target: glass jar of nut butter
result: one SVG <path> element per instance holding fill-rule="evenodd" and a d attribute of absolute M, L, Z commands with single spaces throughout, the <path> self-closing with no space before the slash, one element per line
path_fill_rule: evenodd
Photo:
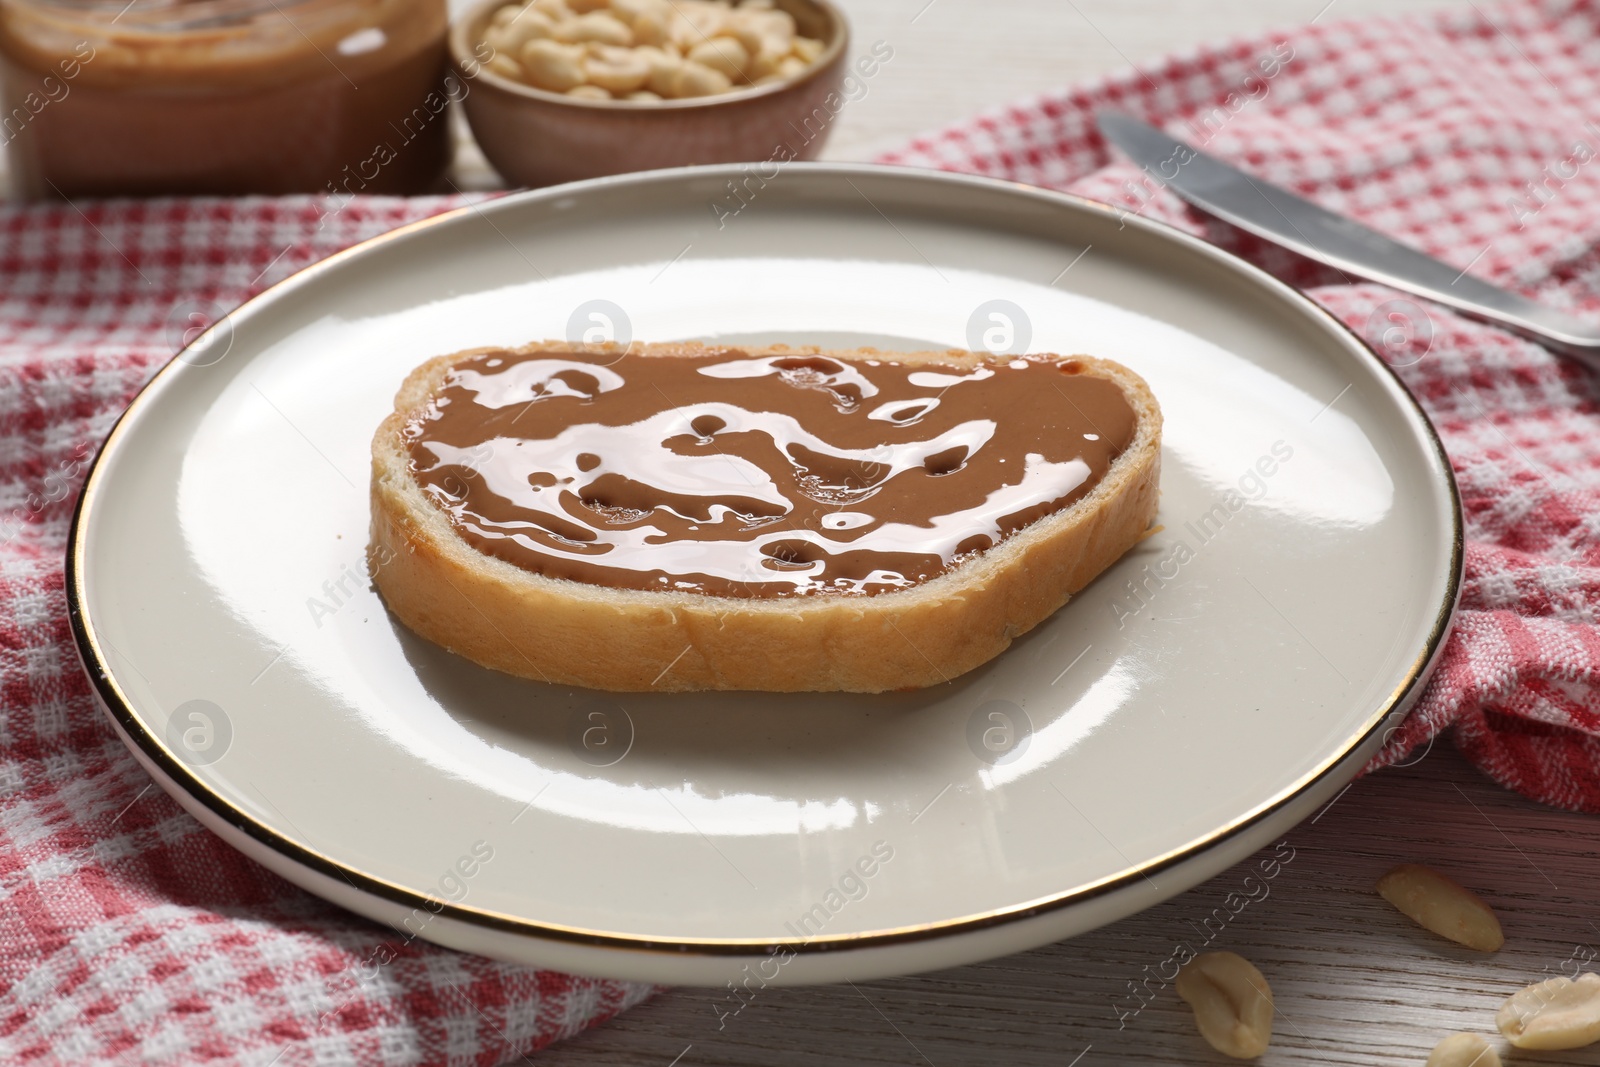
<path fill-rule="evenodd" d="M 465 88 L 446 75 L 446 0 L 0 0 L 0 140 L 8 150 L 15 194 L 26 197 L 321 192 L 413 193 L 427 191 L 440 179 L 450 155 L 447 104 Z"/>

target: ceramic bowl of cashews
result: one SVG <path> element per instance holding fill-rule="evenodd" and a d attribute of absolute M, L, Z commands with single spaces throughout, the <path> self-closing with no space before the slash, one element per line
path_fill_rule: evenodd
<path fill-rule="evenodd" d="M 450 40 L 453 63 L 464 87 L 460 98 L 473 134 L 484 154 L 508 182 L 536 186 L 624 172 L 706 163 L 783 161 L 816 158 L 847 98 L 840 90 L 847 77 L 861 84 L 886 58 L 868 53 L 850 63 L 847 20 L 831 0 L 485 0 L 454 23 Z"/>

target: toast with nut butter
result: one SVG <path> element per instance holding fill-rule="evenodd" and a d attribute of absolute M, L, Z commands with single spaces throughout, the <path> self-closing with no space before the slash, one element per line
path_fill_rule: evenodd
<path fill-rule="evenodd" d="M 481 348 L 435 358 L 409 374 L 373 440 L 371 560 L 377 586 L 398 619 L 421 636 L 484 666 L 531 679 L 617 691 L 747 690 L 880 692 L 940 685 L 998 656 L 1150 532 L 1158 504 L 1161 410 L 1143 380 L 1119 364 L 1083 356 L 719 347 L 691 343 L 603 345 L 546 341 L 515 349 Z"/>

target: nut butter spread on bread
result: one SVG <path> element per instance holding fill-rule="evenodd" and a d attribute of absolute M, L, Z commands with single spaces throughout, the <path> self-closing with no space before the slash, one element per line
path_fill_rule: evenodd
<path fill-rule="evenodd" d="M 392 612 L 414 632 L 484 666 L 536 680 L 620 691 L 719 689 L 876 692 L 937 685 L 985 663 L 1048 616 L 1149 532 L 1158 503 L 1160 411 L 1143 380 L 1119 364 L 1081 356 L 715 347 L 689 343 L 619 346 L 542 342 L 519 349 L 478 349 L 430 360 L 409 375 L 373 441 L 372 572 Z"/>

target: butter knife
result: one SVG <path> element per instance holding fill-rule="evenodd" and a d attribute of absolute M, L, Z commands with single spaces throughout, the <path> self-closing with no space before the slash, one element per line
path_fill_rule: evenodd
<path fill-rule="evenodd" d="M 1461 269 L 1434 258 L 1205 153 L 1138 119 L 1117 112 L 1100 112 L 1096 119 L 1102 134 L 1138 164 L 1155 186 L 1168 188 L 1188 202 L 1237 227 L 1337 269 L 1452 307 L 1463 314 L 1500 325 L 1600 371 L 1600 328 L 1473 277 Z"/>

